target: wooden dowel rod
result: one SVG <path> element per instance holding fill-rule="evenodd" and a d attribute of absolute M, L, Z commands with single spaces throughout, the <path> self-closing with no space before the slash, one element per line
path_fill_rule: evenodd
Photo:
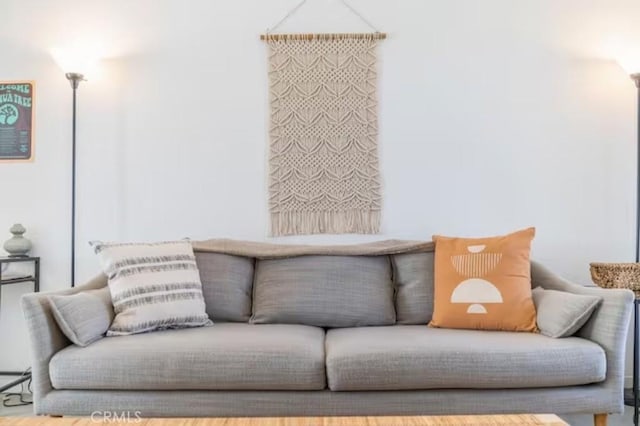
<path fill-rule="evenodd" d="M 386 39 L 387 35 L 386 33 L 320 33 L 316 34 L 260 34 L 260 40 L 316 40 L 314 39 L 323 40 L 346 39 L 374 39 L 379 40 Z"/>

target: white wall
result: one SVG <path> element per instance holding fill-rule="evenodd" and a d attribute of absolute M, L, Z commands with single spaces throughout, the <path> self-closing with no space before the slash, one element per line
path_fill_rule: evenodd
<path fill-rule="evenodd" d="M 640 19 L 640 3 L 636 0 L 350 0 L 373 22 L 391 35 L 380 47 L 380 145 L 384 195 L 382 235 L 281 238 L 285 241 L 348 242 L 393 237 L 427 239 L 433 234 L 492 235 L 531 225 L 538 226 L 533 255 L 570 278 L 588 283 L 588 262 L 633 260 L 635 203 L 635 91 L 629 78 L 609 57 L 605 41 L 617 35 L 640 46 L 640 30 L 633 32 L 633 23 Z M 81 281 L 95 274 L 99 267 L 86 242 L 93 239 L 134 240 L 223 237 L 265 240 L 267 227 L 266 184 L 267 107 L 266 50 L 257 36 L 284 15 L 297 0 L 188 0 L 100 0 L 2 0 L 0 34 L 0 79 L 36 79 L 36 162 L 29 164 L 0 164 L 0 230 L 22 221 L 35 245 L 34 254 L 42 256 L 42 290 L 57 290 L 69 286 L 70 120 L 70 87 L 49 53 L 51 47 L 70 45 L 76 38 L 101 43 L 107 58 L 79 91 L 78 274 Z M 26 285 L 4 289 L 0 322 L 0 371 L 27 367 L 27 341 L 18 296 L 30 290 Z M 337 0 L 311 0 L 280 29 L 284 31 L 367 31 Z"/>

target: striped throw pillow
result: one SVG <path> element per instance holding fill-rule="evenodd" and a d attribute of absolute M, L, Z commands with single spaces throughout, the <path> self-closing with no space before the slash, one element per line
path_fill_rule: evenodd
<path fill-rule="evenodd" d="M 191 243 L 186 241 L 151 243 L 112 243 L 92 242 L 91 244 L 99 258 L 103 272 L 108 276 L 108 285 L 114 307 L 115 317 L 106 336 L 128 335 L 170 328 L 182 328 L 202 326 L 212 324 L 206 312 L 199 273 Z"/>

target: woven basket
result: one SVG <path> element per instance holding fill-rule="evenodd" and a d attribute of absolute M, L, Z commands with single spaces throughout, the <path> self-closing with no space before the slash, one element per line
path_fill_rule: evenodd
<path fill-rule="evenodd" d="M 628 289 L 634 291 L 636 297 L 640 297 L 640 263 L 591 263 L 590 268 L 591 276 L 594 283 L 603 288 L 609 288 Z"/>

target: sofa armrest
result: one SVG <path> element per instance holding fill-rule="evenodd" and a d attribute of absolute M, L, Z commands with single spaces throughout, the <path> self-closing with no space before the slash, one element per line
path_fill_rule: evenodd
<path fill-rule="evenodd" d="M 571 293 L 598 296 L 604 300 L 592 315 L 588 322 L 578 331 L 577 335 L 600 345 L 605 351 L 607 363 L 606 379 L 603 385 L 616 391 L 612 397 L 617 398 L 617 402 L 622 408 L 625 365 L 625 350 L 634 298 L 634 294 L 630 290 L 618 289 L 607 289 L 591 286 L 582 286 L 568 281 L 553 273 L 543 266 L 536 262 L 531 263 L 531 273 L 532 285 L 554 290 L 565 291 Z"/>
<path fill-rule="evenodd" d="M 21 300 L 22 307 L 25 317 L 30 340 L 32 375 L 32 386 L 34 398 L 34 408 L 36 413 L 41 415 L 38 411 L 39 402 L 52 388 L 49 373 L 49 362 L 53 355 L 71 343 L 61 331 L 54 317 L 49 303 L 48 296 L 55 295 L 67 295 L 104 287 L 107 283 L 106 276 L 102 275 L 96 277 L 82 286 L 54 292 L 32 293 L 24 295 Z"/>

